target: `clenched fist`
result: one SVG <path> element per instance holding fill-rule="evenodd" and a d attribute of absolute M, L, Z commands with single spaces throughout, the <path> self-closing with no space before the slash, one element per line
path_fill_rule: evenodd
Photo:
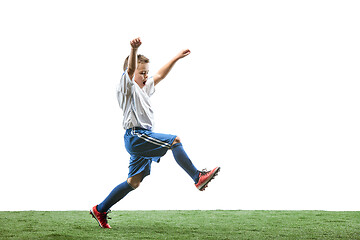
<path fill-rule="evenodd" d="M 140 39 L 141 38 L 136 38 L 130 41 L 130 43 L 131 47 L 135 49 L 137 49 L 142 43 Z"/>
<path fill-rule="evenodd" d="M 189 49 L 186 49 L 181 51 L 177 54 L 176 58 L 179 59 L 183 58 L 189 55 L 191 52 Z"/>

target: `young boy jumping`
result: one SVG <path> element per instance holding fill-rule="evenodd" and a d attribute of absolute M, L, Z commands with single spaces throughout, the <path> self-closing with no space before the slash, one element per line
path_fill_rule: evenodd
<path fill-rule="evenodd" d="M 217 167 L 210 171 L 198 171 L 187 155 L 178 136 L 152 132 L 153 122 L 154 124 L 153 113 L 150 98 L 155 91 L 155 86 L 166 77 L 176 62 L 190 54 L 190 49 L 183 50 L 165 65 L 152 77 L 148 79 L 149 67 L 149 59 L 144 56 L 136 53 L 142 43 L 139 37 L 130 42 L 131 48 L 130 54 L 125 60 L 123 69 L 125 69 L 117 89 L 117 96 L 120 107 L 123 111 L 123 126 L 126 131 L 124 137 L 125 147 L 130 155 L 129 173 L 127 180 L 115 187 L 105 199 L 105 200 L 91 209 L 90 213 L 97 221 L 102 228 L 111 228 L 107 221 L 107 214 L 110 208 L 133 190 L 137 189 L 142 181 L 146 176 L 150 175 L 151 165 L 152 161 L 159 162 L 161 157 L 165 155 L 170 148 L 176 161 L 193 180 L 197 188 L 201 191 L 205 190 L 209 182 L 216 176 L 221 167 Z"/>

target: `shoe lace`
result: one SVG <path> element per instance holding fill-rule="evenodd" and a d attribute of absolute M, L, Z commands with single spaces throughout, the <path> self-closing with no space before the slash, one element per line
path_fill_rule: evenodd
<path fill-rule="evenodd" d="M 205 175 L 210 172 L 211 171 L 209 171 L 205 168 L 206 169 L 202 169 L 202 171 L 200 171 L 201 176 L 202 175 Z"/>
<path fill-rule="evenodd" d="M 110 211 L 112 210 L 108 210 L 108 211 L 104 213 L 103 212 L 104 220 L 107 224 L 107 219 L 111 219 L 112 218 L 107 215 L 112 212 Z"/>
<path fill-rule="evenodd" d="M 108 210 L 106 213 L 106 215 L 105 215 L 107 219 L 111 219 L 112 218 L 107 215 L 112 212 L 110 211 L 112 210 Z"/>

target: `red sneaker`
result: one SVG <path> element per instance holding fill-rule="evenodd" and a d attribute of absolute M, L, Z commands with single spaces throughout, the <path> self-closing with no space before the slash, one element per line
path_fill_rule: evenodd
<path fill-rule="evenodd" d="M 90 210 L 90 214 L 96 219 L 98 223 L 101 228 L 111 228 L 107 221 L 108 217 L 110 219 L 112 219 L 107 216 L 108 212 L 104 213 L 102 213 L 98 212 L 97 207 L 97 205 Z"/>
<path fill-rule="evenodd" d="M 199 182 L 194 185 L 201 191 L 206 190 L 204 189 L 208 186 L 207 184 L 217 175 L 220 170 L 220 167 L 217 167 L 212 170 L 213 171 L 208 171 L 205 169 L 199 173 Z"/>

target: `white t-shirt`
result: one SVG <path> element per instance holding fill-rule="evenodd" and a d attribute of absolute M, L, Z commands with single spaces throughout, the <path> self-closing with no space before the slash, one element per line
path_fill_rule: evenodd
<path fill-rule="evenodd" d="M 123 111 L 123 128 L 128 129 L 134 127 L 139 127 L 147 129 L 152 130 L 153 125 L 154 121 L 153 112 L 150 100 L 150 96 L 155 92 L 154 81 L 152 77 L 148 79 L 145 85 L 141 90 L 137 83 L 130 79 L 130 78 L 126 70 L 122 76 L 119 84 L 117 88 L 117 97 L 120 107 Z"/>

